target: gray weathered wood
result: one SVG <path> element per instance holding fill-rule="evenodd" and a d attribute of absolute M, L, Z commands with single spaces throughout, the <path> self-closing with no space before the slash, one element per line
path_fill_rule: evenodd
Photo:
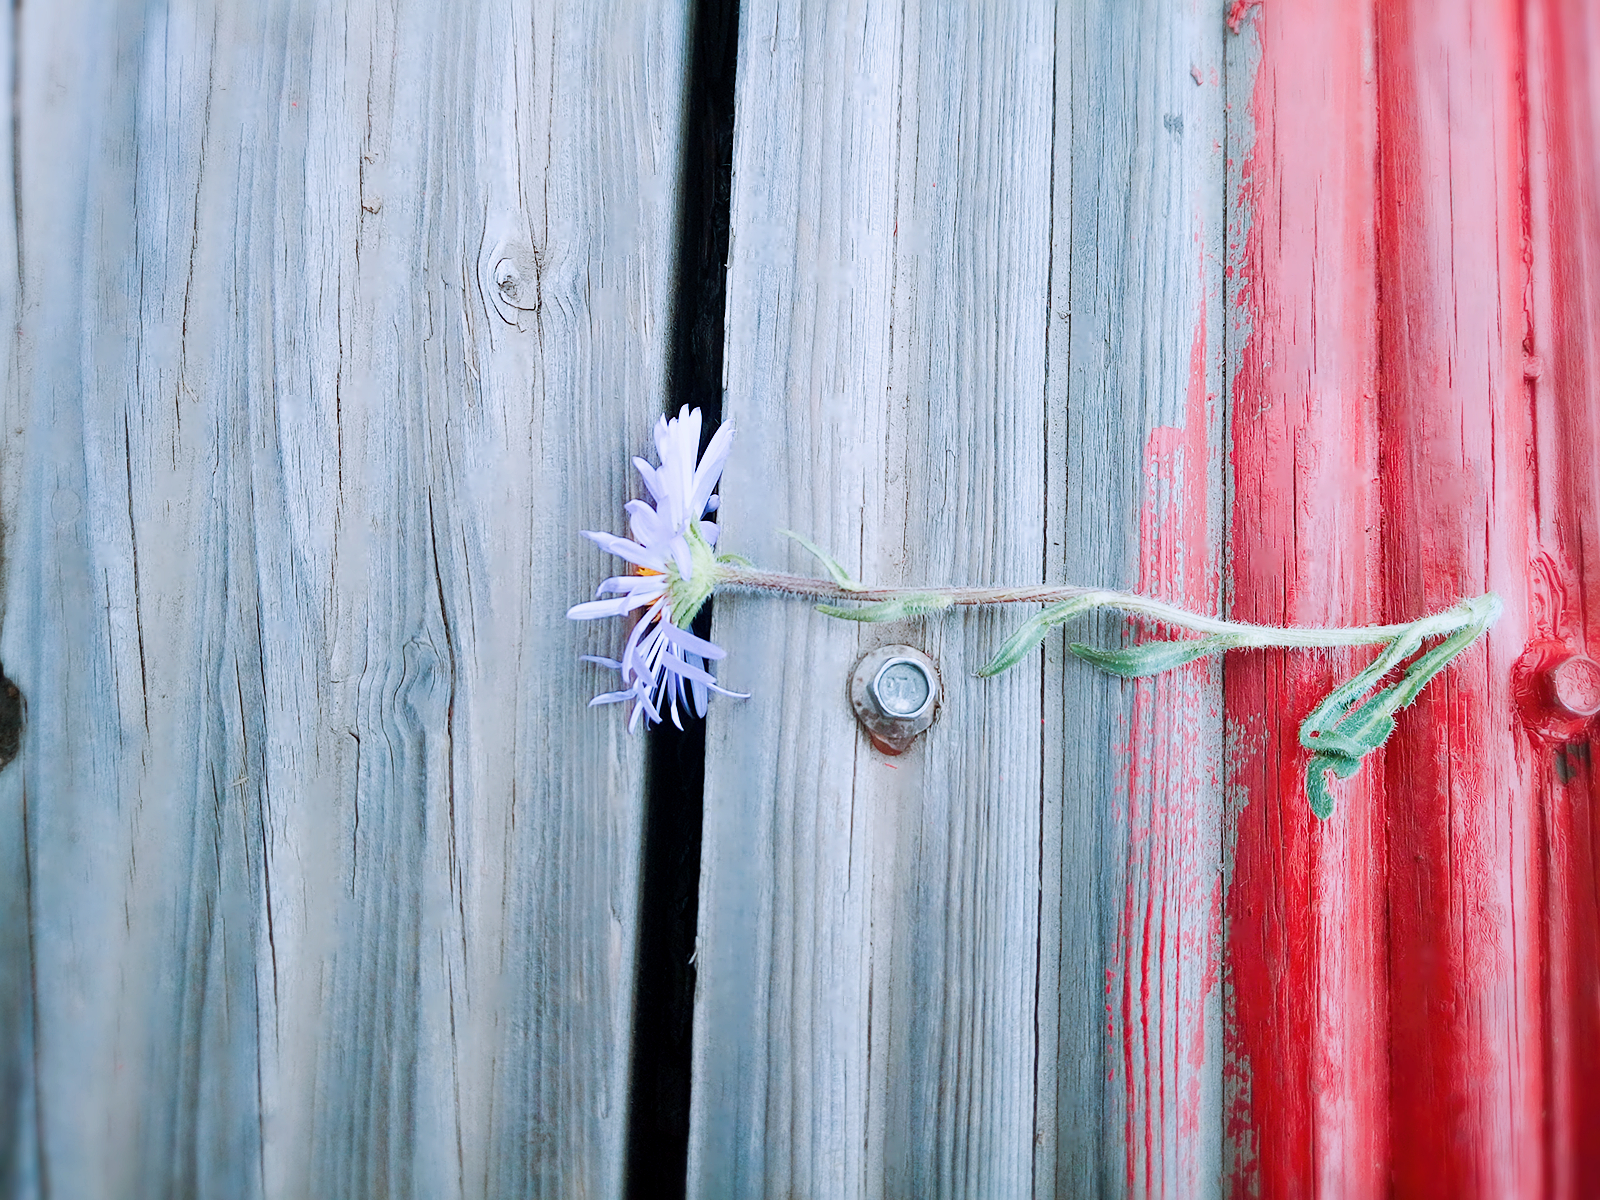
<path fill-rule="evenodd" d="M 575 629 L 562 615 L 611 565 L 574 541 L 578 527 L 612 528 L 634 486 L 627 464 L 663 403 L 687 4 L 567 3 L 142 4 L 67 0 L 16 10 L 17 118 L 15 221 L 0 220 L 5 353 L 3 664 L 27 695 L 29 723 L 20 759 L 2 774 L 0 1166 L 8 1195 L 107 1196 L 617 1195 L 620 1189 L 643 757 L 612 714 L 583 707 L 603 680 L 575 655 L 612 646 L 615 629 Z"/>
<path fill-rule="evenodd" d="M 696 1196 L 1018 1195 L 1033 1172 L 1041 757 L 1037 660 L 985 685 L 969 678 L 1000 639 L 1004 621 L 988 614 L 869 628 L 830 621 L 792 602 L 740 598 L 718 603 L 715 629 L 730 651 L 724 675 L 755 698 L 714 711 L 709 729 L 690 1190 Z M 724 490 L 727 544 L 771 565 L 815 569 L 772 532 L 791 525 L 832 550 L 860 577 L 882 582 L 1036 580 L 1044 567 L 1044 406 L 1049 273 L 1053 17 L 1050 5 L 989 5 L 981 14 L 868 5 L 747 4 L 742 17 L 728 313 L 726 414 L 742 437 Z M 844 697 L 850 667 L 866 648 L 903 639 L 922 646 L 938 661 L 947 692 L 939 721 L 907 756 L 885 760 L 859 738 Z"/>
<path fill-rule="evenodd" d="M 1198 610 L 1218 611 L 1222 526 L 1223 178 L 1223 12 L 1202 0 L 1141 0 L 1137 3 L 1063 5 L 1058 34 L 1058 81 L 1049 417 L 1049 485 L 1047 575 L 1157 595 Z M 1051 638 L 1046 649 L 1045 727 L 1062 735 L 1046 738 L 1041 1109 L 1054 1108 L 1054 1137 L 1041 1143 L 1038 1195 L 1219 1195 L 1222 1119 L 1220 872 L 1222 726 L 1219 664 L 1197 664 L 1155 680 L 1126 684 L 1084 667 Z M 1074 633 L 1075 639 L 1115 645 L 1121 622 L 1106 618 Z"/>
<path fill-rule="evenodd" d="M 1135 1192 L 1214 1194 L 1220 1168 L 1220 996 L 1216 980 L 1220 722 L 1215 672 L 1203 666 L 1160 686 L 1109 684 L 1054 648 L 995 681 L 970 678 L 1022 614 L 954 614 L 896 626 L 834 623 L 793 602 L 734 596 L 717 602 L 716 636 L 730 651 L 722 676 L 755 698 L 716 707 L 709 726 L 690 1185 L 693 1196 L 1009 1196 Z M 871 581 L 979 583 L 1071 578 L 1216 603 L 1220 504 L 1221 16 L 1202 4 L 891 6 L 760 2 L 742 13 L 729 287 L 726 414 L 741 434 L 724 489 L 725 544 L 771 566 L 817 569 L 773 532 L 796 527 Z M 895 640 L 920 645 L 939 662 L 947 694 L 938 724 L 902 759 L 884 759 L 859 735 L 844 698 L 849 670 L 862 651 Z M 1105 1005 L 1127 983 L 1146 1000 L 1131 1029 Z M 1171 519 L 1173 487 L 1198 500 L 1198 525 Z"/>

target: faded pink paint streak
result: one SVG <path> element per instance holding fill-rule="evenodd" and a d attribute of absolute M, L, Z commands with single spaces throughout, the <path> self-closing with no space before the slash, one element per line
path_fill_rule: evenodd
<path fill-rule="evenodd" d="M 1204 722 L 1219 715 L 1208 685 L 1215 667 L 1202 663 L 1136 683 L 1128 741 L 1128 865 L 1114 957 L 1120 982 L 1121 1054 L 1125 1095 L 1125 1170 L 1130 1189 L 1158 1195 L 1173 1181 L 1186 1194 L 1202 1185 L 1196 1145 L 1202 1131 L 1206 999 L 1215 991 L 1220 974 L 1221 888 L 1200 830 L 1216 814 L 1204 811 L 1203 797 L 1216 795 L 1217 784 Z M 1206 388 L 1207 307 L 1203 302 L 1193 338 L 1183 424 L 1154 428 L 1147 439 L 1140 524 L 1139 591 L 1203 611 L 1216 611 L 1221 578 L 1210 521 L 1210 481 L 1214 458 L 1215 398 Z M 1150 638 L 1175 635 L 1156 625 L 1143 630 Z"/>

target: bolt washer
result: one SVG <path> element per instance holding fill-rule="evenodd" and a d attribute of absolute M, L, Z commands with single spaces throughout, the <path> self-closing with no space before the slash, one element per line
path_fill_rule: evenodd
<path fill-rule="evenodd" d="M 939 677 L 935 662 L 921 651 L 907 645 L 888 645 L 870 652 L 859 661 L 850 680 L 850 702 L 858 720 L 876 748 L 886 755 L 899 755 L 909 749 L 916 737 L 930 727 L 937 715 L 941 700 Z M 919 671 L 926 680 L 927 692 L 914 707 L 907 707 L 917 699 L 916 675 Z"/>

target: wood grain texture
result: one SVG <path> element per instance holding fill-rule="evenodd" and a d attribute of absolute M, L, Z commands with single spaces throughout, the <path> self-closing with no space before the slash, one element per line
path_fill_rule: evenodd
<path fill-rule="evenodd" d="M 1198 612 L 1219 610 L 1222 489 L 1223 25 L 1209 3 L 1066 5 L 1058 26 L 1056 190 L 1048 440 L 1047 575 L 1159 595 Z M 1204 662 L 1153 680 L 1121 684 L 1064 655 L 1062 641 L 1047 641 L 1045 819 L 1045 979 L 1040 1004 L 1060 1003 L 1041 1051 L 1041 1103 L 1055 1107 L 1055 1143 L 1041 1146 L 1039 1194 L 1214 1195 L 1219 1185 L 1221 1069 L 1221 728 L 1218 666 Z M 1068 636 L 1112 646 L 1124 635 L 1119 620 L 1108 619 Z"/>
<path fill-rule="evenodd" d="M 1532 393 L 1534 544 L 1529 580 L 1531 644 L 1546 652 L 1600 658 L 1600 589 L 1592 584 L 1600 565 L 1600 268 L 1600 11 L 1582 0 L 1549 0 L 1525 9 L 1529 243 L 1529 328 L 1524 376 Z M 1600 1193 L 1600 1080 L 1591 1068 L 1600 1055 L 1600 908 L 1600 784 L 1593 765 L 1594 723 L 1544 711 L 1536 728 L 1533 763 L 1542 808 L 1544 996 L 1546 1017 L 1544 1150 L 1548 1196 L 1568 1200 Z M 1532 697 L 1538 703 L 1537 678 L 1523 677 Z M 1548 665 L 1538 654 L 1525 656 L 1528 666 Z"/>
<path fill-rule="evenodd" d="M 1379 425 L 1375 177 L 1378 98 L 1371 7 L 1287 3 L 1257 10 L 1230 43 L 1230 309 L 1241 336 L 1230 352 L 1231 615 L 1238 620 L 1307 625 L 1366 624 L 1406 616 L 1383 611 L 1378 472 Z M 1389 1179 L 1387 908 L 1381 751 L 1339 788 L 1335 818 L 1318 822 L 1306 802 L 1298 723 L 1333 687 L 1370 661 L 1371 652 L 1236 654 L 1227 661 L 1228 777 L 1234 854 L 1228 896 L 1228 1175 L 1234 1195 L 1385 1196 Z"/>
<path fill-rule="evenodd" d="M 1540 811 L 1527 732 L 1515 706 L 1511 679 L 1529 633 L 1530 399 L 1525 377 L 1526 295 L 1521 6 L 1507 2 L 1473 2 L 1447 18 L 1427 4 L 1380 6 L 1377 11 L 1379 295 L 1380 390 L 1384 400 L 1379 462 L 1385 529 L 1385 603 L 1388 617 L 1420 613 L 1490 589 L 1506 598 L 1506 611 L 1487 638 L 1425 692 L 1391 738 L 1386 757 L 1390 918 L 1392 1187 L 1409 1195 L 1492 1196 L 1544 1194 L 1547 1170 L 1540 1148 L 1545 1093 L 1538 901 Z"/>
<path fill-rule="evenodd" d="M 574 552 L 576 529 L 613 526 L 634 486 L 626 464 L 663 404 L 686 26 L 683 6 L 558 4 L 139 5 L 84 0 L 17 10 L 16 221 L 2 221 L 7 340 L 3 665 L 28 696 L 23 754 L 0 778 L 6 849 L 3 1147 L 7 1194 L 69 1196 L 618 1195 L 621 1183 L 642 756 L 610 714 L 583 708 L 598 679 L 575 655 L 612 646 L 615 630 L 576 631 L 562 615 L 610 567 L 598 552 Z"/>
<path fill-rule="evenodd" d="M 1237 298 L 1250 334 L 1235 362 L 1233 555 L 1235 614 L 1254 619 L 1398 621 L 1491 587 L 1508 607 L 1488 639 L 1444 673 L 1402 717 L 1381 765 L 1346 784 L 1335 819 L 1317 826 L 1304 815 L 1294 729 L 1330 677 L 1317 663 L 1229 665 L 1230 769 L 1237 784 L 1238 854 L 1230 896 L 1232 1189 L 1239 1195 L 1586 1196 L 1600 1182 L 1600 1112 L 1591 1065 L 1600 1036 L 1594 1005 L 1600 933 L 1590 720 L 1552 703 L 1548 671 L 1569 655 L 1593 654 L 1596 471 L 1595 260 L 1600 242 L 1600 169 L 1594 139 L 1600 30 L 1590 6 L 1553 0 L 1546 4 L 1388 5 L 1340 9 L 1290 2 L 1260 8 L 1238 45 L 1261 66 L 1234 106 L 1242 118 Z"/>
<path fill-rule="evenodd" d="M 827 621 L 804 605 L 742 596 L 717 603 L 715 633 L 730 650 L 723 677 L 755 698 L 713 711 L 709 732 L 689 1192 L 694 1196 L 1019 1195 L 1030 1191 L 1033 1151 L 1040 784 L 1039 669 L 1036 662 L 984 685 L 970 678 L 1005 628 L 991 614 L 876 628 Z M 1043 418 L 1048 274 L 1053 21 L 1047 5 L 993 5 L 968 13 L 882 5 L 757 3 L 743 9 L 736 118 L 725 411 L 741 438 L 724 488 L 726 544 L 773 567 L 811 568 L 772 531 L 790 525 L 837 553 L 854 574 L 881 581 L 1037 579 L 1043 563 Z M 945 689 L 941 718 L 906 756 L 886 760 L 859 735 L 844 694 L 854 660 L 869 647 L 901 640 L 920 645 L 938 662 Z"/>
<path fill-rule="evenodd" d="M 690 1184 L 693 1196 L 1000 1196 L 1216 1190 L 1220 1168 L 1219 845 L 1220 706 L 1206 668 L 1159 688 L 1108 686 L 1055 651 L 983 684 L 970 677 L 1022 614 L 974 614 L 871 628 L 832 623 L 793 602 L 734 596 L 717 602 L 716 636 L 730 651 L 723 677 L 755 698 L 714 708 L 709 727 Z M 773 533 L 793 526 L 872 581 L 985 583 L 1062 576 L 1215 603 L 1220 499 L 1221 19 L 1195 4 L 1112 11 L 1005 4 L 974 9 L 755 3 L 742 12 L 728 313 L 726 413 L 740 437 L 724 488 L 726 545 L 773 567 L 816 569 Z M 946 696 L 939 722 L 903 758 L 885 759 L 858 733 L 844 696 L 851 666 L 866 649 L 901 640 L 938 660 Z M 1106 1025 L 1110 995 L 1129 996 L 1126 1014 Z"/>

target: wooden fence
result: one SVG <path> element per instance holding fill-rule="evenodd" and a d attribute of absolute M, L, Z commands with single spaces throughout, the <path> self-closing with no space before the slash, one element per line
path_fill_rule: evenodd
<path fill-rule="evenodd" d="M 1600 10 L 1582 0 L 1052 0 L 880 4 L 859 0 L 266 1 L 27 0 L 0 24 L 14 107 L 0 134 L 14 186 L 0 190 L 0 367 L 0 660 L 24 707 L 1 691 L 0 872 L 0 1187 L 17 1197 L 1581 1196 L 1600 1194 L 1600 847 L 1588 715 L 1550 690 L 1600 615 Z M 1239 652 L 1135 683 L 1097 673 L 1053 639 L 1003 677 L 972 677 L 1019 618 L 987 611 L 854 626 L 788 600 L 730 593 L 713 604 L 723 681 L 752 699 L 714 702 L 701 741 L 628 736 L 617 710 L 586 708 L 618 631 L 564 618 L 611 566 L 577 531 L 618 527 L 653 420 L 690 402 L 738 428 L 722 495 L 723 544 L 768 567 L 815 573 L 788 527 L 881 584 L 1085 582 L 1278 625 L 1402 621 L 1492 588 L 1507 604 L 1498 626 L 1433 684 L 1319 823 L 1305 804 L 1299 722 L 1359 653 Z M 851 715 L 846 681 L 865 651 L 903 641 L 932 656 L 946 688 L 938 722 L 901 758 L 875 751 Z M 1112 646 L 1132 630 L 1100 617 L 1072 634 Z"/>

